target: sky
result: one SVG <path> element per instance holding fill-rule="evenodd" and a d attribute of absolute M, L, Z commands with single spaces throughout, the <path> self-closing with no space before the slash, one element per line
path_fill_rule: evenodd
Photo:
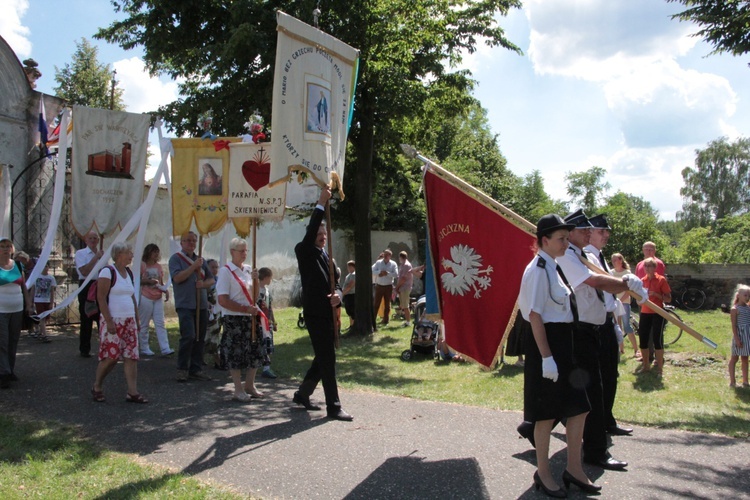
<path fill-rule="evenodd" d="M 490 128 L 498 135 L 501 150 L 514 174 L 523 176 L 539 169 L 551 197 L 567 201 L 565 175 L 598 166 L 606 170 L 611 195 L 618 190 L 645 198 L 658 211 L 662 220 L 672 220 L 681 206 L 682 168 L 694 165 L 696 149 L 703 149 L 712 141 L 726 135 L 730 140 L 750 136 L 750 56 L 710 55 L 711 47 L 692 35 L 698 26 L 670 19 L 683 5 L 657 0 L 524 0 L 523 8 L 497 20 L 509 39 L 523 50 L 523 55 L 481 45 L 475 53 L 464 56 L 463 67 L 470 69 L 478 83 L 474 93 L 488 113 Z M 0 33 L 21 60 L 33 56 L 43 75 L 36 90 L 53 95 L 55 69 L 70 63 L 76 42 L 85 37 L 99 48 L 99 60 L 114 67 L 129 112 L 144 112 L 177 99 L 177 83 L 166 78 L 152 78 L 144 73 L 140 50 L 126 51 L 92 38 L 97 29 L 111 23 L 118 15 L 108 1 L 0 0 Z"/>

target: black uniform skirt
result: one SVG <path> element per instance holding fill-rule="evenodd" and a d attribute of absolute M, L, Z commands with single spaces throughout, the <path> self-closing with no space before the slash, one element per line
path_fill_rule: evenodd
<path fill-rule="evenodd" d="M 532 334 L 527 338 L 525 344 L 525 350 L 526 358 L 524 368 L 524 420 L 530 422 L 555 419 L 559 420 L 581 414 L 590 410 L 590 403 L 585 389 L 577 388 L 570 382 L 574 367 L 573 323 L 545 323 L 544 325 L 549 346 L 558 368 L 559 375 L 557 382 L 542 377 L 542 357 Z"/>

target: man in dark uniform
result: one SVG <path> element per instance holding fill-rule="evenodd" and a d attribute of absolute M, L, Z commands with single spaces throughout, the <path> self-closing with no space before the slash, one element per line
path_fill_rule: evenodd
<path fill-rule="evenodd" d="M 615 460 L 608 451 L 604 415 L 604 404 L 600 361 L 601 336 L 600 329 L 607 319 L 605 304 L 604 293 L 620 293 L 630 289 L 644 297 L 642 282 L 633 275 L 625 275 L 622 280 L 605 274 L 598 274 L 587 267 L 580 259 L 584 259 L 596 265 L 593 256 L 583 250 L 589 243 L 592 225 L 581 209 L 565 217 L 565 222 L 576 225 L 569 235 L 570 244 L 564 256 L 555 259 L 575 292 L 579 316 L 574 328 L 575 358 L 579 369 L 579 381 L 586 389 L 591 405 L 591 410 L 586 419 L 583 441 L 583 459 L 586 463 L 612 470 L 623 470 L 628 466 L 627 462 Z"/>
<path fill-rule="evenodd" d="M 607 315 L 606 321 L 600 328 L 600 354 L 599 358 L 601 370 L 604 406 L 604 421 L 606 432 L 613 435 L 628 435 L 632 434 L 633 429 L 618 426 L 617 422 L 613 415 L 613 409 L 617 388 L 619 356 L 619 345 L 616 332 L 617 324 L 615 319 L 616 303 L 616 297 L 609 293 L 604 294 Z M 600 268 L 609 273 L 610 269 L 602 251 L 609 239 L 611 229 L 604 213 L 588 219 L 592 226 L 590 240 L 590 244 L 583 249 L 588 252 L 598 260 Z"/>
<path fill-rule="evenodd" d="M 342 409 L 339 399 L 335 374 L 334 316 L 333 308 L 341 305 L 341 290 L 339 284 L 339 272 L 335 270 L 336 293 L 332 293 L 329 272 L 329 256 L 324 250 L 327 238 L 326 226 L 322 223 L 325 212 L 325 205 L 331 197 L 331 191 L 327 187 L 322 189 L 318 203 L 313 212 L 303 240 L 294 247 L 301 279 L 303 308 L 305 323 L 313 346 L 314 356 L 311 366 L 298 390 L 294 395 L 293 401 L 309 410 L 320 410 L 320 407 L 311 403 L 310 398 L 318 383 L 322 381 L 326 402 L 327 417 L 338 420 L 350 421 L 354 418 Z"/>

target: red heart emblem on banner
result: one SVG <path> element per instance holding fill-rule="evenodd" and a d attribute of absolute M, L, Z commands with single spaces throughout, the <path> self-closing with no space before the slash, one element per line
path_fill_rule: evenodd
<path fill-rule="evenodd" d="M 266 162 L 259 162 L 255 160 L 247 160 L 242 165 L 242 175 L 251 187 L 256 191 L 265 186 L 269 183 L 270 175 L 270 163 Z"/>

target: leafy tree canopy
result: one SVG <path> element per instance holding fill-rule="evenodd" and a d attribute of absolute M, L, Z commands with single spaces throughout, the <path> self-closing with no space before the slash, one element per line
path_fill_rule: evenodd
<path fill-rule="evenodd" d="M 66 63 L 62 69 L 55 68 L 55 81 L 59 84 L 55 88 L 56 96 L 67 101 L 70 105 L 80 105 L 104 109 L 124 110 L 125 108 L 122 97 L 123 90 L 115 84 L 114 97 L 111 89 L 113 75 L 109 65 L 98 62 L 98 48 L 93 46 L 87 39 L 83 38 L 77 44 L 71 63 Z"/>
<path fill-rule="evenodd" d="M 669 240 L 658 228 L 658 211 L 652 207 L 650 203 L 639 197 L 618 191 L 605 202 L 595 213 L 605 213 L 609 224 L 613 228 L 608 244 L 604 251 L 608 255 L 618 252 L 622 254 L 634 270 L 634 264 L 642 259 L 642 244 L 647 241 L 653 241 L 657 247 L 657 254 L 666 262 L 673 262 Z"/>
<path fill-rule="evenodd" d="M 688 7 L 686 10 L 671 17 L 684 21 L 691 21 L 702 27 L 694 36 L 699 36 L 714 47 L 713 53 L 720 53 L 727 52 L 737 56 L 750 52 L 750 3 L 746 0 L 666 0 L 670 2 L 678 2 Z"/>
<path fill-rule="evenodd" d="M 573 204 L 582 207 L 587 214 L 593 213 L 599 201 L 607 190 L 611 187 L 609 183 L 604 180 L 606 176 L 606 169 L 595 166 L 583 172 L 566 173 L 565 179 L 568 183 L 567 192 L 572 199 Z"/>
<path fill-rule="evenodd" d="M 682 212 L 677 215 L 685 222 L 687 229 L 708 225 L 727 216 L 747 212 L 750 197 L 750 139 L 740 138 L 730 143 L 726 136 L 710 142 L 705 150 L 696 150 L 695 168 L 687 167 L 682 171 L 684 187 L 679 191 L 684 198 Z"/>

